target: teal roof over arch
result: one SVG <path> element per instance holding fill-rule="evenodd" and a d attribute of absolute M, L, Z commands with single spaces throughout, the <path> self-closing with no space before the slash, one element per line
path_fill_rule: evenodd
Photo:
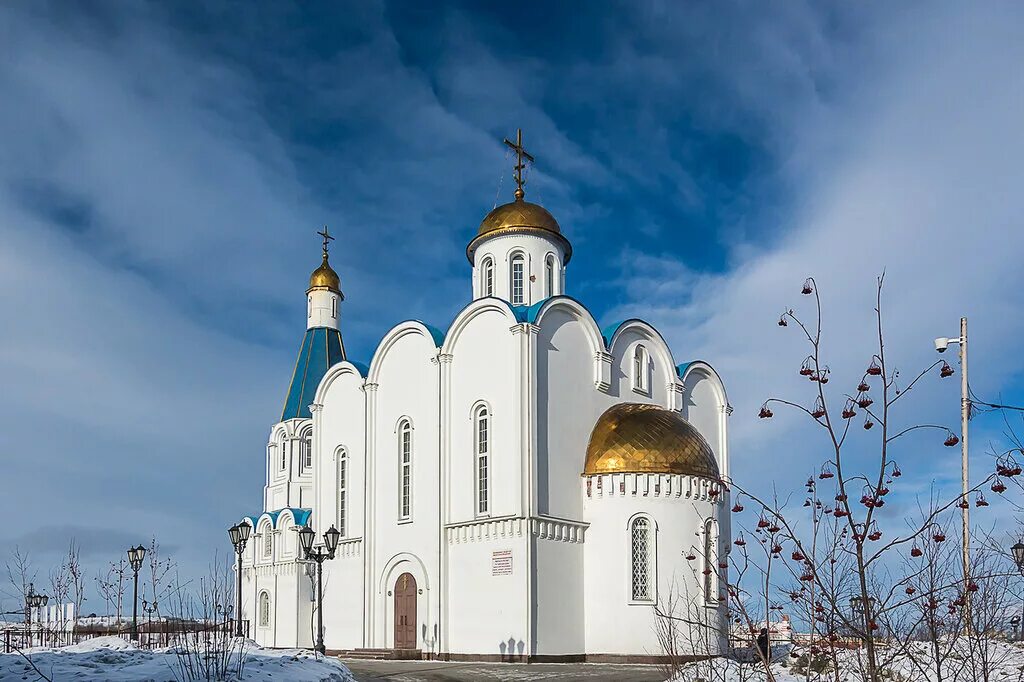
<path fill-rule="evenodd" d="M 243 521 L 248 520 L 254 528 L 258 527 L 259 523 L 264 517 L 268 517 L 273 528 L 277 529 L 280 516 L 285 510 L 290 511 L 297 526 L 304 526 L 308 525 L 312 513 L 312 509 L 300 508 L 288 508 L 264 512 L 259 515 L 251 515 L 243 517 Z"/>

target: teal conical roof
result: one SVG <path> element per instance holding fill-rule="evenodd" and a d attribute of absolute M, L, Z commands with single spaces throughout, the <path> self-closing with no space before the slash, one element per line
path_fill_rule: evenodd
<path fill-rule="evenodd" d="M 313 401 L 318 384 L 331 366 L 345 360 L 346 356 L 340 330 L 316 326 L 307 330 L 300 349 L 282 413 L 281 421 L 297 418 L 311 418 L 309 406 Z"/>

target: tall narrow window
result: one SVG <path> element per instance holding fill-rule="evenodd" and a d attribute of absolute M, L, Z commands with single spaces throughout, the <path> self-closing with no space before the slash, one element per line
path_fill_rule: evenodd
<path fill-rule="evenodd" d="M 273 552 L 273 547 L 272 530 L 269 525 L 265 527 L 263 534 L 263 557 L 271 560 Z"/>
<path fill-rule="evenodd" d="M 632 597 L 633 601 L 652 601 L 652 592 L 651 547 L 652 543 L 651 532 L 651 525 L 649 519 L 641 517 L 634 520 L 631 525 L 631 559 Z"/>
<path fill-rule="evenodd" d="M 336 319 L 337 317 L 338 303 L 338 299 L 332 295 L 331 299 L 332 305 L 332 319 Z"/>
<path fill-rule="evenodd" d="M 259 618 L 258 622 L 261 627 L 267 627 L 270 623 L 270 600 L 269 595 L 266 591 L 260 592 L 259 601 Z"/>
<path fill-rule="evenodd" d="M 475 412 L 475 433 L 477 510 L 478 514 L 488 514 L 489 507 L 489 414 L 486 406 L 480 406 Z"/>
<path fill-rule="evenodd" d="M 549 254 L 546 259 L 545 268 L 545 297 L 552 297 L 555 293 L 555 287 L 554 283 L 555 279 L 555 265 L 554 256 Z"/>
<path fill-rule="evenodd" d="M 718 583 L 719 571 L 717 553 L 718 536 L 717 527 L 713 519 L 708 519 L 705 524 L 704 533 L 704 562 L 705 566 L 703 572 L 704 583 L 703 587 L 705 604 L 715 604 L 718 600 Z"/>
<path fill-rule="evenodd" d="M 649 391 L 649 363 L 647 351 L 643 345 L 637 345 L 634 354 L 634 366 L 633 371 L 634 389 L 645 393 Z"/>
<path fill-rule="evenodd" d="M 400 492 L 399 515 L 401 521 L 411 518 L 411 494 L 412 488 L 411 484 L 412 468 L 412 434 L 411 423 L 407 420 L 403 420 L 399 426 L 400 486 Z"/>
<path fill-rule="evenodd" d="M 512 257 L 511 264 L 511 303 L 514 305 L 524 305 L 525 301 L 525 259 L 522 253 L 517 253 Z"/>
<path fill-rule="evenodd" d="M 300 465 L 303 472 L 309 472 L 312 468 L 312 429 L 304 431 L 300 443 Z"/>
<path fill-rule="evenodd" d="M 483 296 L 493 296 L 494 292 L 494 272 L 493 261 L 489 256 L 483 260 L 481 279 L 481 290 Z"/>
<path fill-rule="evenodd" d="M 337 456 L 338 478 L 338 515 L 337 528 L 343 537 L 347 536 L 347 476 L 348 472 L 347 467 L 347 452 L 343 449 L 339 449 Z"/>
<path fill-rule="evenodd" d="M 281 471 L 285 471 L 287 468 L 287 462 L 286 441 L 283 439 L 279 439 L 277 446 L 280 452 L 280 467 Z"/>

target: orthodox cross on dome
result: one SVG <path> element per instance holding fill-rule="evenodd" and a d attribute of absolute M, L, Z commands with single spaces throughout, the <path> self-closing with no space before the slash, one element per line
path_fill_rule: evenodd
<path fill-rule="evenodd" d="M 515 193 L 515 198 L 520 201 L 525 195 L 523 188 L 524 183 L 522 171 L 526 166 L 524 159 L 532 163 L 535 161 L 534 157 L 527 152 L 522 144 L 522 133 L 521 129 L 517 129 L 516 141 L 514 143 L 506 137 L 503 142 L 516 153 L 517 159 L 517 163 L 515 167 L 515 179 L 517 186 Z"/>
<path fill-rule="evenodd" d="M 329 231 L 327 225 L 325 225 L 322 231 L 317 232 L 318 235 L 322 236 L 323 240 L 323 257 L 326 261 L 328 257 L 328 251 L 329 241 L 333 241 L 335 238 L 329 234 Z"/>

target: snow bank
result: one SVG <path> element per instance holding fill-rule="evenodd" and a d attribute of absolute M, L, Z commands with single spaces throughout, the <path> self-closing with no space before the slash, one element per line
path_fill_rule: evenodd
<path fill-rule="evenodd" d="M 72 646 L 56 649 L 35 648 L 27 652 L 33 664 L 47 676 L 54 680 L 79 680 L 87 682 L 174 682 L 183 679 L 178 657 L 173 650 L 141 650 L 121 637 L 97 637 Z M 306 650 L 263 650 L 250 640 L 245 648 L 246 654 L 242 679 L 248 682 L 355 682 L 350 672 L 340 661 L 332 658 L 318 658 Z M 9 682 L 39 679 L 29 663 L 19 654 L 0 654 L 0 682 Z"/>
<path fill-rule="evenodd" d="M 936 676 L 930 645 L 923 642 L 912 643 L 906 648 L 895 649 L 880 645 L 879 659 L 884 678 L 906 682 L 933 682 L 938 679 L 956 682 L 973 682 L 984 679 L 1012 682 L 1024 679 L 1024 649 L 1021 644 L 992 639 L 942 644 L 942 677 Z M 671 682 L 755 682 L 765 679 L 762 663 L 723 658 L 690 665 L 673 678 Z M 797 669 L 800 661 L 789 654 L 780 657 L 773 646 L 772 653 L 772 672 L 776 682 L 806 682 L 805 669 Z M 860 682 L 863 678 L 860 674 L 863 652 L 855 650 L 844 650 L 836 653 L 841 682 Z M 810 679 L 830 680 L 834 679 L 830 664 L 829 671 L 823 675 L 811 674 Z M 908 649 L 913 656 L 906 655 Z"/>

